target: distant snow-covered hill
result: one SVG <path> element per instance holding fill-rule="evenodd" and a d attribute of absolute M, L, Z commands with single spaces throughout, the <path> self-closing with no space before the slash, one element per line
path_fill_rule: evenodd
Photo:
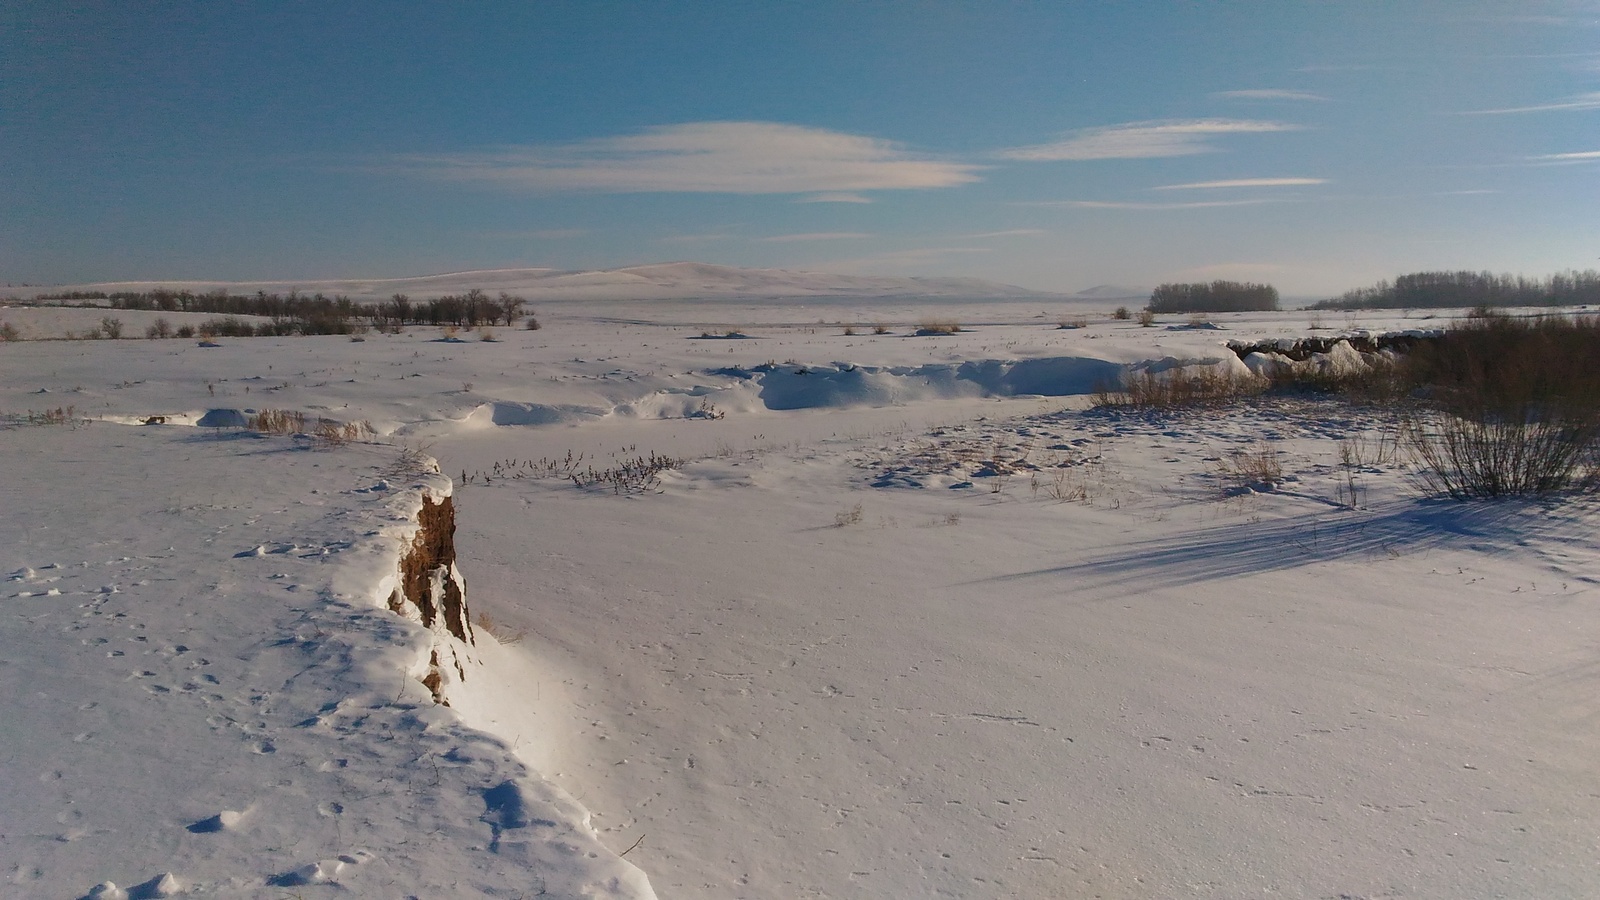
<path fill-rule="evenodd" d="M 73 291 L 145 291 L 162 288 L 200 292 L 223 288 L 235 293 L 276 292 L 326 293 L 362 300 L 383 299 L 400 292 L 419 299 L 480 289 L 493 293 L 505 291 L 536 301 L 593 300 L 843 298 L 874 298 L 893 297 L 987 299 L 1065 298 L 1060 295 L 972 278 L 931 278 L 833 274 L 779 269 L 742 268 L 692 262 L 673 262 L 594 271 L 567 271 L 549 268 L 491 269 L 402 278 L 230 282 L 222 281 L 155 281 L 100 283 L 28 289 L 16 296 Z"/>

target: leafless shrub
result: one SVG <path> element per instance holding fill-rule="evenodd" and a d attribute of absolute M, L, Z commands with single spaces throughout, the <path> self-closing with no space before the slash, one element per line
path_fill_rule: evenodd
<path fill-rule="evenodd" d="M 425 444 L 417 447 L 403 445 L 399 450 L 395 459 L 388 468 L 384 470 L 384 474 L 398 477 L 413 477 L 417 475 L 439 472 L 438 465 L 429 454 L 429 446 Z"/>
<path fill-rule="evenodd" d="M 163 317 L 158 317 L 153 323 L 146 328 L 145 334 L 148 339 L 166 339 L 173 336 L 173 330 L 169 321 Z"/>
<path fill-rule="evenodd" d="M 541 330 L 542 326 L 536 317 L 531 314 L 526 318 L 525 325 L 526 330 L 533 331 Z"/>
<path fill-rule="evenodd" d="M 1549 317 L 1518 319 L 1488 311 L 1453 329 L 1433 345 L 1419 349 L 1407 363 L 1410 377 L 1425 387 L 1425 401 L 1437 414 L 1411 416 L 1404 425 L 1404 444 L 1422 468 L 1417 477 L 1424 492 L 1461 499 L 1493 498 L 1510 495 L 1600 490 L 1600 374 L 1593 361 L 1600 358 L 1600 319 Z"/>
<path fill-rule="evenodd" d="M 1152 311 L 1148 309 L 1141 309 L 1137 315 L 1136 320 L 1141 327 L 1152 327 L 1156 320 L 1156 314 Z"/>
<path fill-rule="evenodd" d="M 915 333 L 919 336 L 934 336 L 953 335 L 959 333 L 964 329 L 957 323 L 946 321 L 924 321 L 918 325 Z"/>
<path fill-rule="evenodd" d="M 1125 306 L 1120 306 L 1112 313 L 1112 318 L 1116 320 L 1123 321 L 1129 320 L 1131 316 L 1130 310 Z"/>
<path fill-rule="evenodd" d="M 121 338 L 123 333 L 123 324 L 120 319 L 108 316 L 101 319 L 100 328 L 107 339 L 117 340 Z"/>
<path fill-rule="evenodd" d="M 5 322 L 0 322 L 0 342 L 8 342 L 19 341 L 21 337 L 19 330 L 12 324 Z"/>
<path fill-rule="evenodd" d="M 875 324 L 872 329 L 874 335 L 885 335 L 890 333 L 890 330 L 888 326 L 883 324 Z"/>

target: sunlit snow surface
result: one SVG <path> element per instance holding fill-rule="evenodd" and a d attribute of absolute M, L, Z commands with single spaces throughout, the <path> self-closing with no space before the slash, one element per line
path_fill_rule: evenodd
<path fill-rule="evenodd" d="M 1126 364 L 1235 366 L 1225 340 L 1442 325 L 1401 314 L 1217 316 L 1218 331 L 1112 321 L 1096 306 L 728 303 L 565 303 L 537 309 L 544 330 L 497 329 L 493 343 L 416 327 L 399 336 L 193 340 L 0 344 L 0 412 L 71 408 L 91 424 L 2 429 L 0 744 L 0 876 L 15 896 L 82 897 L 109 880 L 134 897 L 180 892 L 251 896 L 649 896 L 669 898 L 1164 896 L 1582 897 L 1598 893 L 1595 729 L 1600 562 L 1592 503 L 1455 505 L 1416 498 L 1403 460 L 1381 457 L 1382 415 L 1324 403 L 1250 403 L 1222 412 L 1154 415 L 1087 410 L 1086 395 Z M 394 469 L 402 445 L 434 456 L 455 485 L 469 602 L 521 641 L 502 647 L 481 630 L 475 665 L 446 708 L 434 706 L 413 671 L 429 636 L 381 607 L 385 578 L 421 485 L 446 490 L 443 478 Z M 197 423 L 213 411 L 270 408 L 373 423 L 383 442 L 329 450 Z M 623 494 L 525 474 L 567 456 L 598 468 L 654 452 L 686 460 L 644 492 Z M 1226 475 L 1229 452 L 1275 444 L 1286 478 L 1258 485 Z M 23 329 L 85 328 L 103 311 L 0 310 Z M 1372 458 L 1354 471 L 1339 465 L 1338 441 L 1361 434 Z M 919 321 L 967 324 L 956 336 L 910 337 Z"/>

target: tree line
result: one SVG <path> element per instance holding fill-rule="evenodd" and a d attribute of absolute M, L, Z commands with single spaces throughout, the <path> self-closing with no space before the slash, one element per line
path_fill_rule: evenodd
<path fill-rule="evenodd" d="M 1600 270 L 1563 272 L 1540 279 L 1485 272 L 1457 271 L 1420 272 L 1397 277 L 1392 283 L 1385 279 L 1370 287 L 1352 290 L 1338 297 L 1313 304 L 1314 309 L 1344 309 L 1539 306 L 1572 306 L 1600 304 Z"/>
<path fill-rule="evenodd" d="M 1160 285 L 1153 291 L 1146 308 L 1153 313 L 1269 311 L 1279 309 L 1279 293 L 1272 285 L 1217 280 L 1209 283 L 1168 283 Z"/>
<path fill-rule="evenodd" d="M 381 329 L 413 325 L 472 327 L 497 324 L 512 325 L 523 316 L 526 299 L 503 292 L 493 298 L 481 289 L 417 301 L 398 293 L 385 302 L 361 303 L 343 295 L 257 292 L 253 294 L 232 294 L 221 288 L 206 292 L 162 289 L 140 292 L 68 292 L 38 295 L 40 301 L 103 301 L 113 309 L 211 313 L 228 317 L 251 316 L 272 319 L 270 323 L 251 324 L 237 319 L 227 320 L 235 333 L 247 328 L 260 335 L 320 334 L 348 334 L 373 326 Z"/>

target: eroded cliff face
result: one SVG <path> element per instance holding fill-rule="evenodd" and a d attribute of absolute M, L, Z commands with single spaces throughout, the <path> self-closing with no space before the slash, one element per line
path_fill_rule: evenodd
<path fill-rule="evenodd" d="M 419 677 L 437 702 L 449 706 L 444 687 L 452 680 L 464 680 L 466 676 L 467 649 L 476 645 L 462 579 L 456 564 L 454 507 L 452 497 L 445 495 L 437 499 L 424 491 L 421 509 L 417 515 L 418 530 L 399 560 L 399 582 L 388 600 L 388 607 L 396 613 L 419 622 L 436 636 L 426 672 Z"/>

